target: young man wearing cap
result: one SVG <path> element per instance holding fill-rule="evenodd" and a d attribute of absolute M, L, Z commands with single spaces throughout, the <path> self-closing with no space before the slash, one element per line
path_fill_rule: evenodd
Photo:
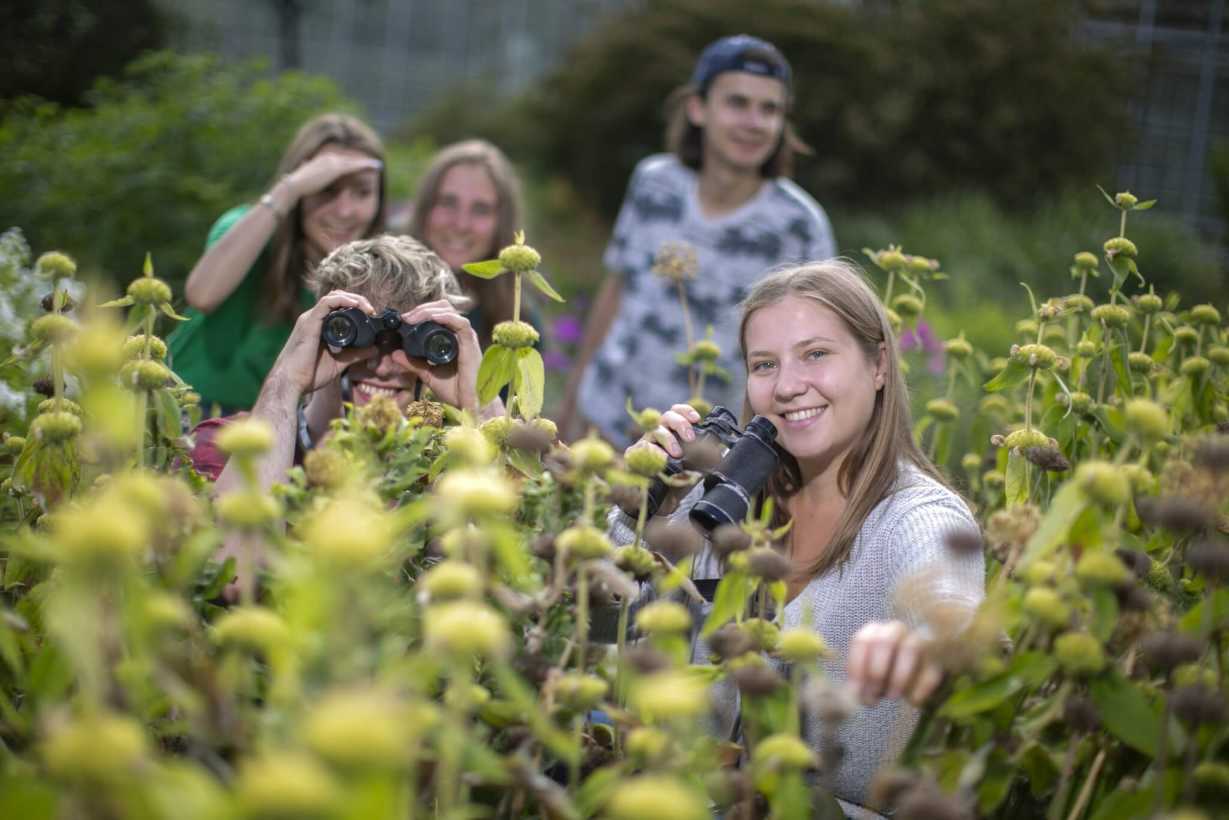
<path fill-rule="evenodd" d="M 742 404 L 737 332 L 737 305 L 759 276 L 777 265 L 831 257 L 837 250 L 824 209 L 789 179 L 795 153 L 806 149 L 785 119 L 793 96 L 789 63 L 771 43 L 739 34 L 711 43 L 700 56 L 690 82 L 675 92 L 665 140 L 671 153 L 649 156 L 637 165 L 604 257 L 609 272 L 588 317 L 586 335 L 559 414 L 566 434 L 576 436 L 592 425 L 616 444 L 628 444 L 627 397 L 637 407 L 665 408 L 691 397 L 687 369 L 675 360 L 688 346 L 675 282 L 651 272 L 662 251 L 683 242 L 695 252 L 697 277 L 686 283 L 691 326 L 697 339 L 711 326 L 722 354 L 716 363 L 732 375 L 728 384 L 709 377 L 703 395 L 707 400 L 738 410 Z"/>

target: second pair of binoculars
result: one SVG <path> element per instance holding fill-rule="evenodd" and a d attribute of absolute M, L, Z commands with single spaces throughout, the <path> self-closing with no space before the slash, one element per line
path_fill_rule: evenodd
<path fill-rule="evenodd" d="M 720 525 L 741 523 L 753 505 L 755 498 L 779 466 L 782 452 L 776 443 L 777 429 L 765 416 L 754 416 L 742 430 L 734 414 L 723 406 L 716 406 L 695 428 L 696 440 L 702 446 L 717 446 L 725 450 L 719 464 L 704 477 L 704 494 L 690 510 L 689 517 L 703 532 L 710 533 Z M 652 516 L 657 512 L 671 488 L 659 477 L 654 479 L 648 491 L 647 515 Z M 663 473 L 670 478 L 690 467 L 685 456 L 681 459 L 668 458 Z M 634 516 L 637 511 L 626 511 Z"/>
<path fill-rule="evenodd" d="M 373 316 L 357 308 L 345 308 L 329 312 L 323 322 L 321 336 L 323 341 L 333 353 L 345 348 L 358 348 L 378 346 L 385 350 L 400 348 L 410 357 L 424 359 L 431 365 L 445 365 L 455 361 L 459 349 L 457 337 L 451 329 L 432 321 L 407 324 L 396 310 L 389 308 Z"/>

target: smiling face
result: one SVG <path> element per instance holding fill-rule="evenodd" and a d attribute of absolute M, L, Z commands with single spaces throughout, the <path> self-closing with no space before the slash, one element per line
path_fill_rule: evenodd
<path fill-rule="evenodd" d="M 303 198 L 301 202 L 301 223 L 309 257 L 319 260 L 343 244 L 366 236 L 370 231 L 380 206 L 380 180 L 379 171 L 372 169 L 343 176 L 321 191 Z M 327 153 L 364 158 L 370 156 L 362 151 L 330 144 L 321 148 L 316 155 Z"/>
<path fill-rule="evenodd" d="M 351 366 L 347 371 L 352 393 L 352 401 L 356 407 L 365 405 L 377 396 L 388 396 L 394 399 L 403 412 L 413 399 L 418 379 L 409 369 L 408 359 L 401 347 L 372 348 L 372 356 Z"/>
<path fill-rule="evenodd" d="M 768 417 L 778 431 L 778 443 L 798 461 L 804 479 L 840 468 L 841 463 L 868 428 L 887 369 L 884 349 L 869 357 L 839 315 L 817 301 L 791 294 L 752 313 L 745 326 L 748 376 L 748 400 L 754 413 Z"/>
<path fill-rule="evenodd" d="M 692 124 L 703 129 L 703 166 L 708 167 L 716 164 L 740 173 L 757 174 L 780 143 L 785 126 L 786 88 L 780 80 L 739 71 L 730 71 L 717 75 L 704 97 L 694 96 L 689 99 L 687 111 Z"/>
<path fill-rule="evenodd" d="M 442 177 L 435 199 L 429 210 L 422 240 L 453 269 L 459 269 L 462 265 L 491 258 L 497 250 L 494 246 L 499 217 L 499 201 L 497 189 L 486 168 L 476 163 L 459 163 L 448 169 Z"/>

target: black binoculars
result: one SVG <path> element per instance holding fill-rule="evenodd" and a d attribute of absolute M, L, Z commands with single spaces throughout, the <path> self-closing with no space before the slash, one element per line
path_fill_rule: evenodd
<path fill-rule="evenodd" d="M 404 322 L 398 312 L 389 307 L 376 316 L 370 316 L 358 308 L 347 308 L 332 311 L 325 317 L 322 328 L 321 338 L 331 351 L 336 353 L 345 348 L 377 346 L 392 348 L 400 347 L 409 357 L 425 359 L 432 365 L 445 365 L 455 360 L 458 353 L 458 339 L 452 330 L 432 321 L 413 323 Z"/>
<path fill-rule="evenodd" d="M 695 428 L 698 440 L 706 436 L 727 449 L 720 463 L 704 478 L 704 495 L 689 512 L 690 520 L 707 533 L 724 524 L 737 524 L 745 519 L 755 497 L 778 467 L 781 453 L 775 442 L 778 430 L 766 417 L 756 415 L 741 431 L 733 412 L 717 405 Z M 648 491 L 647 514 L 653 515 L 664 500 L 669 489 L 661 478 L 655 478 Z M 679 473 L 685 466 L 681 459 L 668 458 L 664 473 L 668 476 Z"/>

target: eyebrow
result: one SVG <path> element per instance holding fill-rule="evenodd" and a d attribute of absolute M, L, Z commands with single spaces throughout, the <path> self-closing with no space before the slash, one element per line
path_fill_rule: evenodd
<path fill-rule="evenodd" d="M 815 336 L 800 341 L 792 346 L 795 349 L 803 348 L 819 342 L 832 343 L 836 341 L 826 336 Z M 746 357 L 750 358 L 756 356 L 770 356 L 773 354 L 768 351 L 758 351 L 749 351 Z"/>

